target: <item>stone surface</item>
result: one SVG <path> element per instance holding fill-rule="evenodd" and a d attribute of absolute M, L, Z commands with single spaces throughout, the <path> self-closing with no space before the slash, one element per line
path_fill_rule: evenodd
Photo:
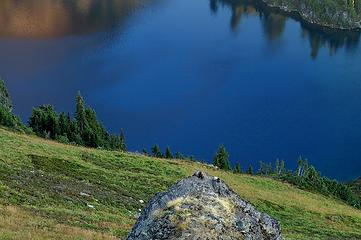
<path fill-rule="evenodd" d="M 231 239 L 262 240 L 281 240 L 280 227 L 277 221 L 265 214 L 258 211 L 250 204 L 242 199 L 226 185 L 223 181 L 218 178 L 209 176 L 201 172 L 196 172 L 193 176 L 186 178 L 169 188 L 167 192 L 159 193 L 149 202 L 147 207 L 143 211 L 128 237 L 128 240 L 167 239 L 189 239 L 193 240 L 208 239 L 226 240 Z"/>
<path fill-rule="evenodd" d="M 361 28 L 361 19 L 360 15 L 355 15 L 350 14 L 344 9 L 333 9 L 331 4 L 329 7 L 323 7 L 325 8 L 321 15 L 319 10 L 317 13 L 314 8 L 316 6 L 319 6 L 319 4 L 311 5 L 306 1 L 286 0 L 260 0 L 268 6 L 272 8 L 277 8 L 282 11 L 289 13 L 293 13 L 299 16 L 303 21 L 307 23 L 315 26 L 322 27 L 330 29 L 345 30 L 353 30 Z"/>

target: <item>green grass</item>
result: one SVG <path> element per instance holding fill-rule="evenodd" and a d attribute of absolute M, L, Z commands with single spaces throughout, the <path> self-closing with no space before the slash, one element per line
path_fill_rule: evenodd
<path fill-rule="evenodd" d="M 125 238 L 137 218 L 139 211 L 156 192 L 163 191 L 180 179 L 190 175 L 197 169 L 222 178 L 243 198 L 251 202 L 259 209 L 269 214 L 280 221 L 285 239 L 361 239 L 361 212 L 337 200 L 313 193 L 301 190 L 293 186 L 267 178 L 238 175 L 218 170 L 198 163 L 176 160 L 155 159 L 136 154 L 83 148 L 65 145 L 31 136 L 23 135 L 0 129 L 0 239 L 108 239 Z M 139 201 L 144 199 L 145 203 Z"/>

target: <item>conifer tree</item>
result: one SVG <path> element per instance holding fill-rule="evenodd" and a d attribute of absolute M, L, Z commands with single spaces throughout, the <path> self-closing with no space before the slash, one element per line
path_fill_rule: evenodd
<path fill-rule="evenodd" d="M 253 165 L 252 167 L 251 163 L 248 168 L 247 173 L 250 175 L 254 175 Z"/>
<path fill-rule="evenodd" d="M 242 173 L 242 171 L 241 166 L 239 162 L 238 161 L 235 167 L 234 172 L 235 173 Z"/>
<path fill-rule="evenodd" d="M 68 137 L 69 134 L 70 136 L 70 127 L 68 119 L 64 112 L 61 112 L 58 119 L 59 128 L 59 132 L 56 134 L 62 135 L 60 136 Z"/>
<path fill-rule="evenodd" d="M 86 117 L 86 109 L 83 97 L 81 95 L 80 90 L 77 94 L 76 99 L 76 106 L 75 117 L 77 122 L 78 128 L 81 134 L 83 133 L 85 129 L 87 124 Z"/>
<path fill-rule="evenodd" d="M 308 159 L 305 159 L 303 163 L 303 167 L 301 175 L 303 177 L 307 177 L 309 168 Z"/>
<path fill-rule="evenodd" d="M 10 113 L 12 110 L 12 102 L 10 96 L 3 80 L 0 77 L 0 107 L 2 107 L 9 111 Z"/>
<path fill-rule="evenodd" d="M 297 176 L 301 176 L 303 164 L 303 160 L 301 156 L 300 156 L 298 160 L 297 173 L 296 172 Z"/>
<path fill-rule="evenodd" d="M 177 159 L 185 159 L 185 157 L 182 153 L 178 152 L 176 152 L 175 157 Z"/>
<path fill-rule="evenodd" d="M 28 130 L 23 124 L 19 118 L 12 113 L 12 101 L 9 94 L 7 89 L 3 80 L 0 79 L 0 125 L 1 125 L 17 130 L 23 130 L 27 131 Z"/>
<path fill-rule="evenodd" d="M 40 107 L 36 108 L 33 109 L 32 114 L 29 120 L 29 127 L 31 127 L 35 133 L 39 136 L 52 139 L 56 139 L 55 138 L 59 131 L 58 122 L 58 116 L 56 112 L 54 110 L 53 106 L 49 105 L 41 105 Z"/>
<path fill-rule="evenodd" d="M 165 153 L 165 158 L 169 159 L 173 159 L 173 156 L 169 147 L 167 147 Z"/>
<path fill-rule="evenodd" d="M 258 174 L 262 175 L 266 175 L 267 173 L 267 165 L 262 161 L 259 162 L 259 167 Z"/>
<path fill-rule="evenodd" d="M 221 169 L 226 170 L 230 170 L 229 155 L 224 146 L 225 145 L 220 145 L 217 152 L 215 156 L 214 155 L 213 165 L 218 167 Z"/>
<path fill-rule="evenodd" d="M 158 145 L 156 144 L 152 147 L 151 151 L 152 149 L 152 154 L 154 157 L 161 158 L 163 157 L 163 154 L 162 154 L 160 149 Z"/>
<path fill-rule="evenodd" d="M 148 156 L 149 154 L 146 148 L 143 148 L 142 151 L 145 156 Z"/>
<path fill-rule="evenodd" d="M 271 162 L 270 162 L 267 167 L 267 175 L 272 175 L 274 172 L 274 170 Z"/>
<path fill-rule="evenodd" d="M 275 170 L 277 175 L 280 175 L 280 162 L 278 158 L 276 160 L 276 164 L 275 168 L 277 168 Z"/>
<path fill-rule="evenodd" d="M 120 150 L 125 152 L 126 151 L 127 151 L 126 141 L 124 131 L 122 128 L 120 134 L 119 138 L 120 146 Z"/>
<path fill-rule="evenodd" d="M 285 174 L 286 170 L 285 169 L 285 161 L 283 160 L 281 160 L 280 171 L 280 175 L 281 175 Z"/>

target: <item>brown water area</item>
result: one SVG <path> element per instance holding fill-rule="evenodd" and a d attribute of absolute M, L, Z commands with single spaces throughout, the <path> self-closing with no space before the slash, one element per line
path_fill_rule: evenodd
<path fill-rule="evenodd" d="M 9 0 L 2 0 L 0 3 L 0 37 L 23 38 L 49 38 L 58 37 L 75 34 L 84 34 L 94 32 L 102 28 L 110 28 L 114 22 L 121 24 L 133 10 L 144 6 L 147 0 L 82 0 L 72 1 L 60 0 L 56 1 L 48 0 L 41 0 L 41 5 L 38 0 L 29 0 L 25 1 Z"/>

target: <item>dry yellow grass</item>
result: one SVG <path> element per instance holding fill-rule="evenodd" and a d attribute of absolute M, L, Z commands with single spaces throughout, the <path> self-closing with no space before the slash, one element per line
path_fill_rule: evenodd
<path fill-rule="evenodd" d="M 38 240 L 49 239 L 62 239 L 66 240 L 75 239 L 104 240 L 113 240 L 117 237 L 107 234 L 80 228 L 78 227 L 74 227 L 56 223 L 50 219 L 44 219 L 21 209 L 15 206 L 0 206 L 0 239 L 10 239 L 15 240 L 34 239 Z"/>

